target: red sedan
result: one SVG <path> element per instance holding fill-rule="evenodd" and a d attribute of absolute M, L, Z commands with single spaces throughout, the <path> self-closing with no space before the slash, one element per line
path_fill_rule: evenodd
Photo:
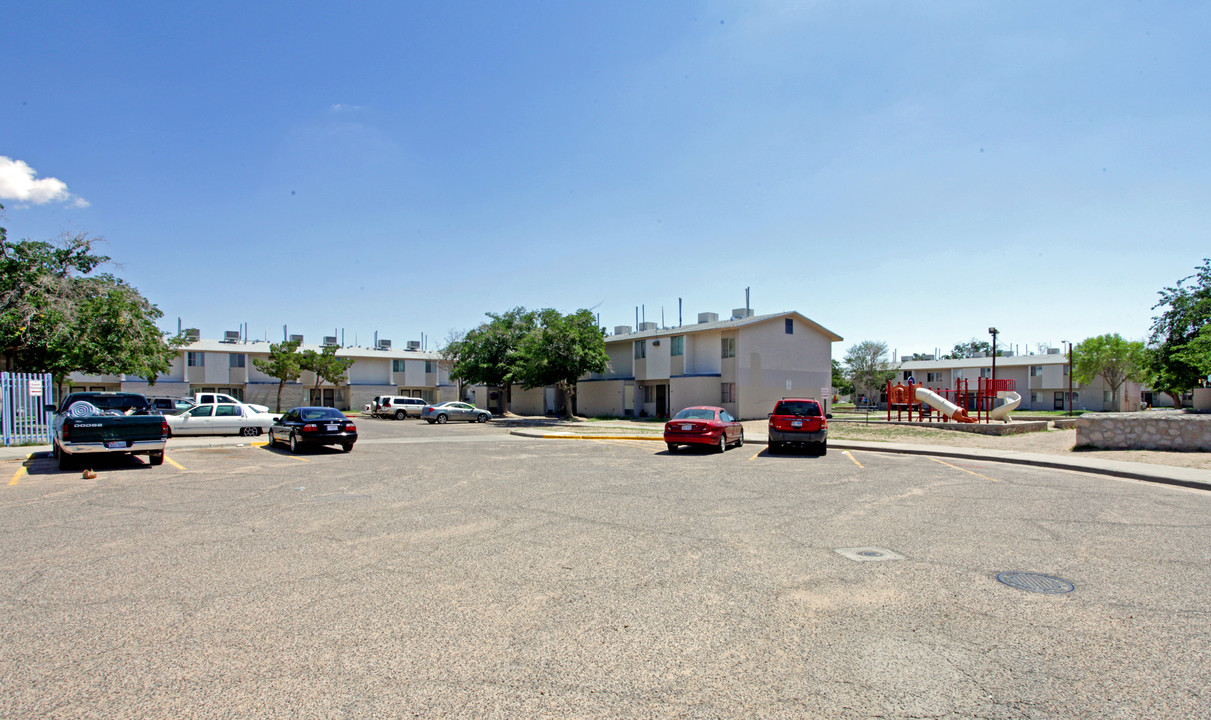
<path fill-rule="evenodd" d="M 683 409 L 665 424 L 663 437 L 668 447 L 669 452 L 675 452 L 679 445 L 705 445 L 717 447 L 718 452 L 725 452 L 728 446 L 733 444 L 738 447 L 743 446 L 743 426 L 737 421 L 723 408 L 711 406 L 697 406 Z"/>

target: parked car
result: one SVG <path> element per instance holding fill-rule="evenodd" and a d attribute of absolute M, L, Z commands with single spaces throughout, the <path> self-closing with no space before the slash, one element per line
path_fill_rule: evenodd
<path fill-rule="evenodd" d="M 293 453 L 299 452 L 303 447 L 317 445 L 340 445 L 344 452 L 351 452 L 358 437 L 356 423 L 334 408 L 326 407 L 305 406 L 292 408 L 273 423 L 269 431 L 269 443 L 271 448 L 280 442 L 285 442 Z"/>
<path fill-rule="evenodd" d="M 158 396 L 148 396 L 147 398 L 151 406 L 152 413 L 163 415 L 176 415 L 195 406 L 195 402 L 189 398 Z"/>
<path fill-rule="evenodd" d="M 252 437 L 268 431 L 276 417 L 272 414 L 255 412 L 247 405 L 232 403 L 199 404 L 180 414 L 165 416 L 171 435 L 214 435 L 235 434 Z"/>
<path fill-rule="evenodd" d="M 742 446 L 744 441 L 743 426 L 722 408 L 713 406 L 696 406 L 683 409 L 665 424 L 663 438 L 667 445 L 669 452 L 675 452 L 680 445 L 701 445 L 714 446 L 720 453 L 725 452 L 729 445 Z"/>
<path fill-rule="evenodd" d="M 247 405 L 258 412 L 268 412 L 269 408 L 263 405 L 246 403 L 229 395 L 222 393 L 195 393 L 194 398 L 195 404 L 208 404 L 227 403 Z"/>
<path fill-rule="evenodd" d="M 490 412 L 467 403 L 456 401 L 449 401 L 434 405 L 425 405 L 421 412 L 421 418 L 432 424 L 436 423 L 443 424 L 450 420 L 458 420 L 483 423 L 488 422 L 491 418 Z"/>
<path fill-rule="evenodd" d="M 53 420 L 52 455 L 57 458 L 61 470 L 73 469 L 83 457 L 98 454 L 146 454 L 150 465 L 163 464 L 168 430 L 165 417 L 153 414 L 146 397 L 133 393 L 111 392 L 78 392 L 69 394 L 61 401 Z"/>
<path fill-rule="evenodd" d="M 826 414 L 817 400 L 806 398 L 783 398 L 776 403 L 773 412 L 769 413 L 768 432 L 768 450 L 770 454 L 775 454 L 785 448 L 792 446 L 809 448 L 819 455 L 825 455 L 827 451 L 827 421 L 832 414 Z"/>
<path fill-rule="evenodd" d="M 424 408 L 427 404 L 423 399 L 414 397 L 392 396 L 383 396 L 377 399 L 377 409 L 371 411 L 373 415 L 383 418 L 393 418 L 401 420 L 407 417 L 420 417 Z"/>

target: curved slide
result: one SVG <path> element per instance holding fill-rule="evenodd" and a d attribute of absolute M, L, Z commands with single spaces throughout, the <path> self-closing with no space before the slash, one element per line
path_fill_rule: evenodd
<path fill-rule="evenodd" d="M 968 416 L 965 410 L 934 392 L 923 387 L 917 387 L 915 391 L 916 399 L 929 405 L 945 415 L 959 422 L 974 423 L 978 421 Z M 1017 402 L 1012 406 L 1016 408 Z"/>
<path fill-rule="evenodd" d="M 1013 391 L 1001 391 L 997 393 L 997 398 L 1005 398 L 1006 402 L 990 411 L 988 416 L 992 419 L 1001 420 L 1008 420 L 1008 415 L 1019 406 L 1022 398 L 1019 394 Z"/>

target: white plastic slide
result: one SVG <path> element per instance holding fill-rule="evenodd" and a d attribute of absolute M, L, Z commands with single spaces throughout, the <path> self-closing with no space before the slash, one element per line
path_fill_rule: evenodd
<path fill-rule="evenodd" d="M 929 405 L 945 415 L 959 422 L 973 423 L 977 421 L 968 416 L 965 410 L 934 392 L 923 387 L 917 387 L 915 391 L 916 399 Z"/>
<path fill-rule="evenodd" d="M 1013 391 L 999 391 L 996 397 L 1006 399 L 1005 403 L 995 408 L 989 412 L 989 418 L 999 420 L 1008 420 L 1008 415 L 1020 405 L 1021 400 L 1021 396 L 1017 393 Z"/>

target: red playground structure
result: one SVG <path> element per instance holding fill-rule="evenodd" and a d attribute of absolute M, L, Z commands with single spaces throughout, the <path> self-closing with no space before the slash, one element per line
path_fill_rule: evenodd
<path fill-rule="evenodd" d="M 887 420 L 891 422 L 893 409 L 899 422 L 905 420 L 903 413 L 907 413 L 907 421 L 933 421 L 936 412 L 942 422 L 952 421 L 966 423 L 1008 421 L 1009 413 L 1020 404 L 1021 398 L 1016 392 L 1016 382 L 1011 379 L 1001 379 L 979 378 L 976 392 L 972 393 L 969 388 L 969 381 L 965 379 L 956 380 L 954 389 L 937 387 L 931 388 L 911 382 L 905 384 L 887 382 Z M 998 407 L 997 401 L 1002 398 L 1007 400 Z"/>

